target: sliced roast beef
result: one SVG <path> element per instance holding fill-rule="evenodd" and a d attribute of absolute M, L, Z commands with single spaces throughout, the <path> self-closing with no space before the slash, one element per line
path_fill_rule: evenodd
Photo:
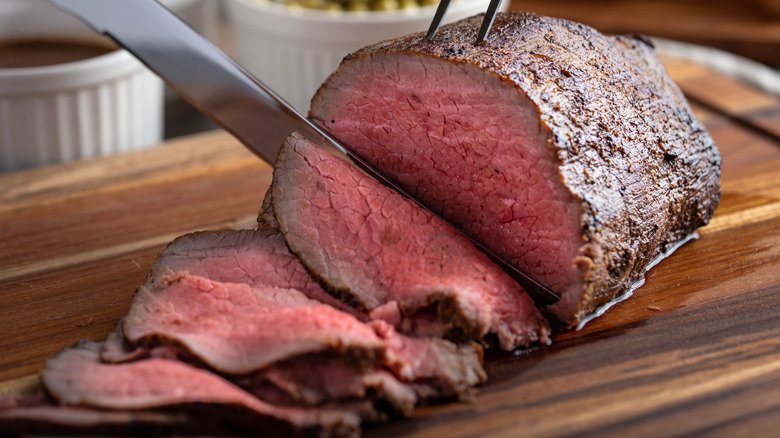
<path fill-rule="evenodd" d="M 414 338 L 397 333 L 392 326 L 383 321 L 372 321 L 371 325 L 379 336 L 387 342 L 384 364 L 402 381 L 411 384 L 416 392 L 417 398 L 423 401 L 452 398 L 469 399 L 474 393 L 475 386 L 485 382 L 488 378 L 482 366 L 482 349 L 477 345 L 472 343 L 457 345 L 442 339 Z"/>
<path fill-rule="evenodd" d="M 476 386 L 484 382 L 487 376 L 482 365 L 482 348 L 475 344 L 456 345 L 443 339 L 416 338 L 397 333 L 390 325 L 381 321 L 368 323 L 386 343 L 386 349 L 381 364 L 377 369 L 358 372 L 338 355 L 316 355 L 299 357 L 278 363 L 243 378 L 234 379 L 237 383 L 262 399 L 277 404 L 300 404 L 313 406 L 342 400 L 359 399 L 371 401 L 374 405 L 389 408 L 389 414 L 408 416 L 416 404 L 447 399 L 469 399 L 474 395 Z M 381 418 L 382 412 L 376 411 L 372 415 Z"/>
<path fill-rule="evenodd" d="M 375 44 L 347 56 L 314 97 L 309 116 L 432 208 L 509 261 L 564 296 L 551 310 L 567 323 L 575 323 L 641 279 L 648 263 L 708 222 L 720 198 L 720 157 L 713 142 L 644 38 L 606 36 L 585 25 L 527 13 L 499 14 L 485 43 L 473 44 L 482 18 L 476 17 L 443 27 L 432 40 L 424 42 L 420 33 Z M 389 231 L 388 240 L 398 237 Z"/>
<path fill-rule="evenodd" d="M 180 360 L 193 364 L 202 366 L 202 361 L 186 348 L 174 343 L 162 342 L 158 343 L 154 342 L 150 345 L 142 346 L 137 343 L 129 342 L 124 336 L 124 317 L 117 322 L 114 331 L 110 332 L 102 343 L 100 352 L 101 360 L 106 363 L 121 363 L 148 358 L 164 358 L 174 360 Z"/>
<path fill-rule="evenodd" d="M 108 363 L 119 363 L 131 361 L 150 356 L 149 349 L 133 344 L 127 341 L 124 336 L 123 326 L 124 318 L 121 318 L 117 323 L 114 330 L 108 334 L 101 346 L 100 356 L 102 361 Z"/>
<path fill-rule="evenodd" d="M 412 386 L 402 383 L 391 373 L 381 368 L 366 370 L 359 372 L 340 357 L 319 355 L 309 357 L 305 356 L 278 363 L 247 376 L 232 379 L 239 385 L 263 400 L 276 405 L 292 405 L 317 406 L 362 400 L 378 408 L 369 410 L 367 420 L 374 421 L 386 420 L 388 416 L 410 416 L 417 402 L 424 400 Z M 445 394 L 441 391 L 437 391 L 437 396 L 451 398 L 459 394 Z M 429 385 L 427 381 L 421 381 L 425 385 Z M 464 392 L 473 388 L 469 387 Z"/>
<path fill-rule="evenodd" d="M 111 436 L 123 435 L 132 436 L 171 435 L 185 435 L 202 434 L 206 432 L 224 432 L 224 430 L 205 430 L 209 425 L 201 424 L 187 412 L 111 411 L 91 408 L 59 405 L 42 390 L 32 393 L 0 396 L 0 432 L 3 437 L 27 437 L 39 434 L 50 434 L 74 436 L 96 435 Z M 91 348 L 89 344 L 81 344 L 77 348 Z"/>
<path fill-rule="evenodd" d="M 207 421 L 212 423 L 217 419 L 222 419 L 230 427 L 244 426 L 270 433 L 289 433 L 294 431 L 323 430 L 323 435 L 336 436 L 352 436 L 359 430 L 359 418 L 353 410 L 281 407 L 267 404 L 213 373 L 176 361 L 152 358 L 123 364 L 102 364 L 99 358 L 100 344 L 88 342 L 82 342 L 72 348 L 66 349 L 47 361 L 41 376 L 45 389 L 65 407 L 88 407 L 112 411 L 127 412 L 161 409 L 169 413 L 175 413 L 178 409 L 185 413 L 194 413 L 208 407 Z M 192 420 L 198 421 L 198 415 L 191 415 Z"/>
<path fill-rule="evenodd" d="M 298 256 L 309 271 L 327 285 L 333 293 L 370 312 L 372 317 L 387 320 L 404 332 L 424 336 L 445 336 L 480 340 L 489 335 L 497 337 L 502 348 L 510 349 L 539 340 L 547 341 L 548 329 L 547 324 L 523 290 L 470 242 L 445 223 L 403 196 L 375 181 L 337 157 L 294 134 L 282 147 L 275 165 L 271 202 L 276 220 L 290 250 Z"/>
<path fill-rule="evenodd" d="M 222 283 L 191 275 L 172 274 L 161 276 L 155 281 L 140 288 L 134 297 L 123 324 L 125 338 L 132 343 L 150 347 L 160 340 L 170 340 L 181 345 L 214 369 L 229 374 L 245 374 L 300 355 L 322 352 L 336 351 L 353 360 L 356 365 L 375 366 L 380 360 L 385 345 L 372 329 L 350 315 L 310 299 L 296 290 L 268 287 L 254 289 L 243 283 Z"/>
<path fill-rule="evenodd" d="M 219 282 L 242 283 L 255 287 L 266 286 L 295 289 L 302 292 L 310 298 L 351 313 L 356 316 L 364 318 L 360 313 L 326 293 L 309 275 L 294 255 L 289 252 L 281 235 L 274 228 L 267 227 L 260 230 L 227 230 L 196 232 L 179 237 L 169 244 L 159 255 L 152 268 L 153 275 L 168 270 L 185 272 Z"/>
<path fill-rule="evenodd" d="M 262 399 L 272 403 L 317 405 L 346 400 L 364 399 L 374 404 L 388 407 L 395 413 L 408 415 L 417 402 L 441 398 L 468 397 L 474 386 L 484 381 L 480 347 L 475 345 L 456 346 L 450 342 L 438 339 L 412 339 L 375 323 L 367 325 L 348 314 L 315 301 L 292 289 L 268 288 L 251 288 L 245 284 L 216 282 L 199 277 L 178 273 L 160 277 L 153 283 L 139 289 L 121 326 L 124 336 L 117 332 L 109 336 L 103 348 L 103 356 L 113 359 L 148 357 L 168 357 L 206 365 L 222 373 Z M 427 363 L 437 363 L 437 369 L 425 368 Z M 394 375 L 385 375 L 384 369 L 391 371 Z M 370 413 L 372 419 L 382 413 Z"/>

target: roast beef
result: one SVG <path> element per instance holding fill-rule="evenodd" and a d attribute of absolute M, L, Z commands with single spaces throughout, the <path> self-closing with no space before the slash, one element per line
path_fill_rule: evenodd
<path fill-rule="evenodd" d="M 120 363 L 135 360 L 149 355 L 149 350 L 131 343 L 127 342 L 124 336 L 123 326 L 124 318 L 120 318 L 120 320 L 116 323 L 114 331 L 110 332 L 102 344 L 100 354 L 102 361 L 108 363 Z"/>
<path fill-rule="evenodd" d="M 380 368 L 358 371 L 339 356 L 332 355 L 328 356 L 319 355 L 300 357 L 273 365 L 250 375 L 233 379 L 237 384 L 266 401 L 275 405 L 293 405 L 316 406 L 363 400 L 381 408 L 368 411 L 368 420 L 375 421 L 386 419 L 387 415 L 402 416 L 410 416 L 416 404 L 425 398 L 418 397 L 414 388 L 401 382 L 387 370 Z"/>
<path fill-rule="evenodd" d="M 391 326 L 381 321 L 374 321 L 369 324 L 387 345 L 379 368 L 358 373 L 341 358 L 333 355 L 305 356 L 275 364 L 239 381 L 239 385 L 249 389 L 265 400 L 270 400 L 276 395 L 276 403 L 296 403 L 308 405 L 317 405 L 327 401 L 355 398 L 383 401 L 397 414 L 410 415 L 414 404 L 439 400 L 454 399 L 469 400 L 474 394 L 475 387 L 486 381 L 487 377 L 482 365 L 482 349 L 472 344 L 457 345 L 442 339 L 414 338 L 397 333 Z M 267 393 L 269 383 L 273 385 L 272 393 Z"/>
<path fill-rule="evenodd" d="M 298 290 L 310 298 L 348 312 L 360 318 L 366 318 L 351 307 L 329 295 L 309 275 L 295 256 L 289 252 L 281 235 L 274 228 L 266 227 L 260 230 L 225 230 L 198 232 L 185 235 L 173 240 L 158 257 L 151 270 L 150 282 L 154 281 L 154 277 L 161 271 L 185 272 L 219 282 L 242 283 L 255 287 L 268 286 Z"/>
<path fill-rule="evenodd" d="M 100 344 L 84 341 L 71 348 L 65 349 L 47 361 L 41 375 L 43 387 L 69 412 L 68 407 L 87 407 L 110 411 L 127 412 L 161 410 L 165 413 L 175 414 L 178 410 L 196 423 L 205 420 L 208 424 L 223 420 L 226 427 L 245 431 L 256 430 L 272 433 L 288 433 L 296 431 L 321 430 L 327 436 L 352 436 L 359 431 L 360 418 L 353 409 L 281 407 L 267 404 L 213 373 L 177 361 L 153 358 L 122 364 L 105 364 L 100 362 Z M 149 419 L 164 423 L 174 421 L 177 417 L 161 416 Z M 200 420 L 194 413 L 208 406 L 208 416 Z M 18 412 L 22 417 L 31 415 L 28 409 Z M 86 421 L 94 421 L 95 417 L 85 414 Z M 48 416 L 57 417 L 51 409 Z M 10 418 L 14 411 L 7 411 Z"/>
<path fill-rule="evenodd" d="M 150 345 L 159 340 L 171 340 L 181 345 L 216 370 L 231 374 L 246 374 L 263 368 L 277 362 L 306 354 L 336 351 L 350 358 L 358 365 L 373 366 L 381 360 L 384 343 L 372 329 L 350 315 L 310 299 L 296 290 L 270 287 L 256 288 L 240 283 L 222 283 L 191 275 L 172 274 L 161 276 L 155 281 L 140 288 L 134 297 L 123 324 L 124 336 L 133 344 Z"/>
<path fill-rule="evenodd" d="M 394 375 L 402 381 L 412 385 L 418 399 L 424 401 L 455 398 L 468 399 L 473 395 L 475 386 L 488 380 L 482 365 L 482 349 L 471 343 L 458 345 L 442 339 L 414 338 L 397 333 L 393 327 L 382 321 L 373 321 L 371 325 L 379 336 L 386 341 L 387 347 L 383 364 L 392 371 Z"/>
<path fill-rule="evenodd" d="M 482 18 L 475 17 L 443 27 L 432 40 L 425 42 L 420 34 L 384 41 L 348 55 L 312 99 L 310 117 L 437 212 L 501 256 L 562 295 L 562 300 L 549 310 L 571 325 L 641 280 L 648 264 L 708 221 L 720 199 L 720 156 L 713 142 L 669 76 L 646 38 L 603 35 L 586 25 L 527 13 L 509 13 L 498 15 L 486 42 L 473 44 Z"/>
<path fill-rule="evenodd" d="M 283 145 L 277 158 L 271 188 L 271 202 L 276 220 L 288 247 L 299 257 L 310 273 L 320 279 L 334 294 L 370 312 L 372 317 L 386 320 L 404 332 L 424 336 L 446 336 L 479 340 L 489 335 L 497 337 L 501 347 L 511 349 L 539 340 L 547 341 L 548 325 L 524 291 L 468 240 L 441 220 L 391 189 L 370 178 L 338 157 L 294 134 Z"/>
<path fill-rule="evenodd" d="M 439 339 L 413 339 L 400 334 L 378 322 L 366 324 L 348 314 L 310 299 L 293 289 L 251 287 L 237 283 L 222 283 L 182 273 L 170 273 L 139 289 L 126 316 L 120 326 L 125 336 L 117 333 L 110 335 L 102 352 L 129 350 L 127 354 L 111 353 L 108 358 L 168 357 L 203 363 L 225 375 L 268 402 L 319 405 L 323 403 L 348 399 L 367 399 L 388 406 L 396 413 L 408 415 L 417 402 L 445 398 L 467 398 L 475 385 L 485 381 L 480 346 L 470 344 L 457 347 L 450 342 Z M 172 345 L 182 347 L 181 351 L 164 350 Z M 132 348 L 142 346 L 141 352 Z"/>

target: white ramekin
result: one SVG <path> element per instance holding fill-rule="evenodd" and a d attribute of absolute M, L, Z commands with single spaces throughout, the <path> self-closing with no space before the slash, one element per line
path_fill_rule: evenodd
<path fill-rule="evenodd" d="M 225 6 L 234 32 L 236 49 L 236 60 L 300 111 L 307 112 L 311 98 L 328 75 L 335 70 L 344 56 L 364 46 L 386 39 L 420 31 L 426 31 L 437 7 L 429 6 L 408 10 L 381 12 L 331 12 L 290 7 L 265 0 L 226 0 Z M 484 12 L 490 0 L 455 0 L 449 7 L 443 23 L 451 22 Z M 506 10 L 510 1 L 504 0 L 501 9 Z"/>
<path fill-rule="evenodd" d="M 149 147 L 161 142 L 163 134 L 164 107 L 162 81 L 125 50 L 116 50 L 104 55 L 80 61 L 40 67 L 8 69 L 0 69 L 0 171 L 9 171 Z M 95 33 L 70 15 L 60 12 L 44 1 L 21 0 L 17 1 L 4 0 L 0 8 L 0 38 L 41 37 L 85 38 L 94 37 Z"/>

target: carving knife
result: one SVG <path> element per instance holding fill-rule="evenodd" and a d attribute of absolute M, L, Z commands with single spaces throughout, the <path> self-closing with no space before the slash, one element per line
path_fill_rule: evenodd
<path fill-rule="evenodd" d="M 334 148 L 351 159 L 371 176 L 413 200 L 424 208 L 429 209 L 293 108 L 273 91 L 155 0 L 50 0 L 55 6 L 79 18 L 99 33 L 107 35 L 145 64 L 185 99 L 234 136 L 266 162 L 273 164 L 283 141 L 296 130 L 310 141 L 326 148 Z M 487 254 L 521 284 L 538 305 L 549 305 L 561 299 L 556 293 L 504 261 L 474 239 L 468 238 L 481 250 Z"/>

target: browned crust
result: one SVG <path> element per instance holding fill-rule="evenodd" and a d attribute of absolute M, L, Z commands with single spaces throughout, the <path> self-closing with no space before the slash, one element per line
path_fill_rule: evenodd
<path fill-rule="evenodd" d="M 543 127 L 549 131 L 550 145 L 559 161 L 559 175 L 563 184 L 580 204 L 583 246 L 571 265 L 580 271 L 585 282 L 579 307 L 570 313 L 555 305 L 550 311 L 569 324 L 575 324 L 598 307 L 628 289 L 631 283 L 641 278 L 648 263 L 697 228 L 707 223 L 720 199 L 721 158 L 711 138 L 694 115 L 681 92 L 669 77 L 646 37 L 606 36 L 587 26 L 569 21 L 525 13 L 509 13 L 497 15 L 489 38 L 483 44 L 473 44 L 481 22 L 481 15 L 443 27 L 432 41 L 424 42 L 421 33 L 386 41 L 364 48 L 345 58 L 345 63 L 352 59 L 394 52 L 411 53 L 478 67 L 522 91 L 538 107 Z"/>

